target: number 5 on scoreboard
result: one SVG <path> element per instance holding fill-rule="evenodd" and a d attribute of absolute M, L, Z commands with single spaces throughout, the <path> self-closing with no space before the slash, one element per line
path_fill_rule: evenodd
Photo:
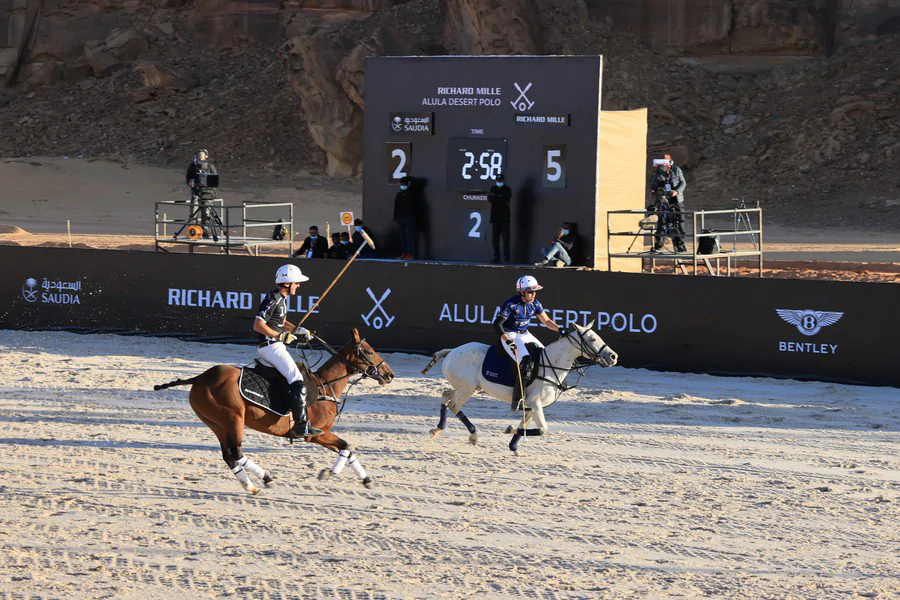
<path fill-rule="evenodd" d="M 543 147 L 543 187 L 550 188 L 565 188 L 567 171 L 566 166 L 566 145 L 549 145 Z"/>
<path fill-rule="evenodd" d="M 400 179 L 405 176 L 408 176 L 411 171 L 412 156 L 411 155 L 411 143 L 407 142 L 388 142 L 387 147 L 388 177 L 388 183 L 393 184 L 398 184 Z"/>

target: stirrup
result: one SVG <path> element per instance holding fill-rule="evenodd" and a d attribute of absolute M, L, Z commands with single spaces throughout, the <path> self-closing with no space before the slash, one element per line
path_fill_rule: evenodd
<path fill-rule="evenodd" d="M 302 422 L 295 421 L 294 425 L 291 430 L 291 438 L 300 439 L 307 437 L 321 435 L 324 431 L 310 425 L 308 421 Z M 302 428 L 298 428 L 299 423 L 303 423 Z"/>

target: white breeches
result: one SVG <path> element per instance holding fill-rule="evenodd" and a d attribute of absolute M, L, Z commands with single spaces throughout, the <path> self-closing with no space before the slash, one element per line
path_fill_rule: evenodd
<path fill-rule="evenodd" d="M 514 340 L 516 351 L 514 354 L 511 347 L 506 343 L 501 341 L 503 347 L 509 356 L 519 363 L 523 357 L 528 355 L 528 351 L 526 347 L 526 343 L 532 343 L 537 345 L 543 347 L 540 341 L 529 332 L 527 331 L 522 333 L 516 332 L 506 332 L 507 337 Z"/>
<path fill-rule="evenodd" d="M 275 343 L 257 348 L 257 355 L 264 363 L 277 369 L 286 379 L 289 384 L 300 381 L 302 377 L 297 365 L 284 344 L 280 342 Z"/>

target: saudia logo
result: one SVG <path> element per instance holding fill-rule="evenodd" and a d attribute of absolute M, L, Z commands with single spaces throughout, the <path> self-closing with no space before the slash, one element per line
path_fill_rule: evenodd
<path fill-rule="evenodd" d="M 48 304 L 81 304 L 80 293 L 82 285 L 80 281 L 68 282 L 44 278 L 40 285 L 35 278 L 27 278 L 22 287 L 22 295 L 26 302 Z"/>
<path fill-rule="evenodd" d="M 809 309 L 796 310 L 792 309 L 775 309 L 778 316 L 788 323 L 796 327 L 799 332 L 806 336 L 815 336 L 825 327 L 835 324 L 843 317 L 843 312 L 816 311 Z M 836 354 L 838 344 L 786 341 L 779 341 L 779 351 L 786 352 L 824 354 Z"/>

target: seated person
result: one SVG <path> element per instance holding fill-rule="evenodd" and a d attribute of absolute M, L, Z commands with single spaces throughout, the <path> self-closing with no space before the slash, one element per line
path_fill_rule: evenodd
<path fill-rule="evenodd" d="M 564 222 L 547 248 L 542 248 L 541 252 L 545 256 L 545 260 L 535 263 L 535 266 L 569 266 L 573 263 L 570 254 L 577 238 L 574 233 L 574 225 L 569 222 Z"/>
<path fill-rule="evenodd" d="M 354 251 L 366 242 L 360 232 L 365 231 L 376 244 L 372 231 L 368 227 L 364 226 L 362 219 L 355 219 L 354 224 L 354 233 L 352 237 L 352 244 L 353 252 Z M 370 247 L 366 244 L 358 256 L 361 258 L 372 258 L 376 256 L 375 250 Z"/>
<path fill-rule="evenodd" d="M 309 236 L 304 241 L 299 250 L 294 253 L 293 257 L 314 258 L 326 258 L 328 251 L 327 240 L 323 237 L 319 236 L 317 226 L 314 225 L 309 227 Z"/>
<path fill-rule="evenodd" d="M 333 244 L 329 251 L 329 258 L 334 259 L 346 260 L 352 252 L 352 248 L 349 232 L 342 232 L 338 234 L 333 235 L 339 235 L 339 243 Z"/>

